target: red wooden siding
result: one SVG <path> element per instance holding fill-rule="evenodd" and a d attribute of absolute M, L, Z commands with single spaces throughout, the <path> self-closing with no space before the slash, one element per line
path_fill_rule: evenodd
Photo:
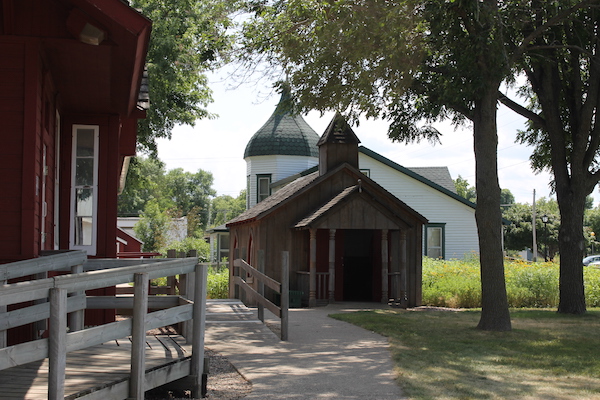
<path fill-rule="evenodd" d="M 3 194 L 0 198 L 0 254 L 12 256 L 19 256 L 21 252 L 21 199 L 23 136 L 24 123 L 23 119 L 24 105 L 25 46 L 23 44 L 7 43 L 0 42 L 0 53 L 4 55 L 0 59 L 0 117 L 3 143 L 0 147 L 0 174 L 3 178 L 2 190 Z"/>

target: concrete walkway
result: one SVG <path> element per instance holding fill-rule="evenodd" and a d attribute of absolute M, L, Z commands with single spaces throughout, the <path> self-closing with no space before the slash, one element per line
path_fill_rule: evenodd
<path fill-rule="evenodd" d="M 206 329 L 206 346 L 226 356 L 245 378 L 253 383 L 252 393 L 244 399 L 403 399 L 402 391 L 393 380 L 393 366 L 388 348 L 387 338 L 347 323 L 330 318 L 328 314 L 372 308 L 380 308 L 379 304 L 342 303 L 309 309 L 290 309 L 289 340 L 283 342 L 268 328 L 257 319 L 256 310 L 247 308 L 237 300 L 209 300 Z M 265 310 L 267 322 L 273 321 L 277 325 L 279 320 Z"/>

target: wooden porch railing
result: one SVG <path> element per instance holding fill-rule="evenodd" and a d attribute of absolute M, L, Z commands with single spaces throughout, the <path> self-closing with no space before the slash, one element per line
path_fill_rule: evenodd
<path fill-rule="evenodd" d="M 0 266 L 0 276 L 5 281 L 11 278 L 60 270 L 74 270 L 70 274 L 4 285 L 0 286 L 0 332 L 36 321 L 49 319 L 49 338 L 36 340 L 0 349 L 0 370 L 49 358 L 48 399 L 64 399 L 66 353 L 132 335 L 131 371 L 129 380 L 109 388 L 111 398 L 143 399 L 145 391 L 183 377 L 191 376 L 194 395 L 200 398 L 204 358 L 204 336 L 206 305 L 206 265 L 197 263 L 197 258 L 172 259 L 86 260 L 85 253 L 75 251 Z M 145 331 L 181 322 L 188 323 L 183 332 L 187 341 L 192 343 L 192 355 L 177 372 L 169 374 L 168 381 L 145 374 Z M 82 313 L 86 309 L 99 309 L 104 308 L 133 308 L 133 318 L 84 329 Z M 148 280 L 175 275 L 183 276 L 182 295 L 148 297 Z M 85 297 L 85 290 L 107 287 L 134 281 L 135 292 L 133 297 Z M 8 312 L 6 306 L 31 301 L 38 302 L 32 306 Z M 67 313 L 72 313 L 69 329 L 67 333 Z M 148 306 L 161 310 L 147 314 Z M 97 399 L 98 391 L 93 394 Z"/>
<path fill-rule="evenodd" d="M 259 319 L 264 322 L 264 311 L 263 307 L 265 307 L 281 320 L 281 340 L 288 340 L 289 312 L 289 253 L 284 251 L 282 254 L 282 283 L 278 282 L 252 266 L 242 259 L 238 258 L 233 261 L 234 268 L 232 272 L 233 280 L 233 284 L 239 286 L 248 295 L 258 302 L 258 313 Z M 281 302 L 279 307 L 264 296 L 264 285 L 281 294 Z M 245 279 L 246 276 L 257 280 L 258 286 L 258 290 L 256 290 L 247 283 Z M 240 276 L 242 271 L 245 271 L 245 277 Z"/>

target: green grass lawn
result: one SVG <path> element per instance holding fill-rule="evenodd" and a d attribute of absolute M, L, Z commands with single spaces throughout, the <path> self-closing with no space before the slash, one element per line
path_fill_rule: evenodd
<path fill-rule="evenodd" d="M 381 310 L 331 315 L 334 318 L 349 322 L 388 337 L 399 385 L 404 389 L 406 395 L 413 399 L 600 399 L 600 309 L 593 309 L 583 316 L 560 315 L 551 309 L 512 309 L 511 313 L 513 328 L 511 332 L 489 332 L 476 329 L 481 310 L 451 311 L 439 311 Z"/>

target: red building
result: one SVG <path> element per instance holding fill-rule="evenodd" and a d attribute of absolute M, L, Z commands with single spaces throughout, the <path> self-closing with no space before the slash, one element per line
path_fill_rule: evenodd
<path fill-rule="evenodd" d="M 117 197 L 128 157 L 135 154 L 137 120 L 145 117 L 144 107 L 140 107 L 140 90 L 151 27 L 149 20 L 120 0 L 1 0 L 0 6 L 0 180 L 0 263 L 37 257 L 45 250 L 79 249 L 87 251 L 89 257 L 117 257 Z"/>

